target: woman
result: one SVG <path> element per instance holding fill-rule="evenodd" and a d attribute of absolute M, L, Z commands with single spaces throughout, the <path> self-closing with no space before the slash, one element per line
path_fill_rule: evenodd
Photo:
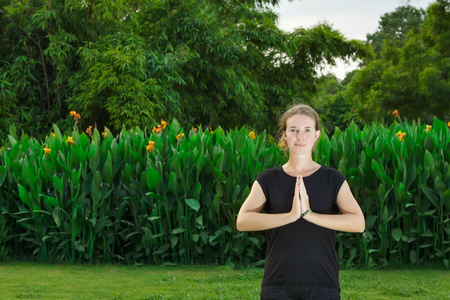
<path fill-rule="evenodd" d="M 289 161 L 281 167 L 272 168 L 258 175 L 247 198 L 240 209 L 237 220 L 238 231 L 257 231 L 266 230 L 267 249 L 264 275 L 261 287 L 261 299 L 340 299 L 340 290 L 338 274 L 338 258 L 335 250 L 336 230 L 351 232 L 363 232 L 365 227 L 364 216 L 350 189 L 345 177 L 338 170 L 320 165 L 312 160 L 312 154 L 320 134 L 320 123 L 317 111 L 306 105 L 297 105 L 290 108 L 280 119 L 279 126 L 282 133 L 281 141 L 285 143 L 289 151 Z"/>

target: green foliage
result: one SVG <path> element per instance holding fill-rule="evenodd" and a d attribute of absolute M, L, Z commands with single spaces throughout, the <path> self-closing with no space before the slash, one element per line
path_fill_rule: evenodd
<path fill-rule="evenodd" d="M 66 113 L 71 110 L 79 112 L 82 116 L 81 125 L 85 128 L 96 123 L 99 128 L 107 126 L 117 134 L 125 124 L 126 128 L 134 126 L 144 127 L 156 120 L 177 118 L 185 128 L 197 125 L 231 128 L 244 126 L 274 132 L 276 114 L 295 99 L 308 99 L 315 91 L 316 66 L 325 61 L 333 62 L 336 57 L 363 57 L 366 53 L 365 46 L 359 41 L 348 41 L 338 32 L 327 25 L 319 25 L 308 30 L 300 29 L 290 34 L 276 28 L 277 16 L 268 5 L 278 4 L 277 0 L 232 1 L 178 0 L 138 1 L 12 1 L 0 0 L 0 117 L 1 129 L 14 124 L 20 132 L 42 139 L 54 123 L 64 130 L 71 127 Z M 4 141 L 8 136 L 0 131 L 0 140 Z"/>
<path fill-rule="evenodd" d="M 364 68 L 356 72 L 347 87 L 348 98 L 354 101 L 359 116 L 365 121 L 373 121 L 375 117 L 379 122 L 388 117 L 391 112 L 396 109 L 402 112 L 402 116 L 410 120 L 420 118 L 428 122 L 432 122 L 434 117 L 444 120 L 450 119 L 450 104 L 449 100 L 450 89 L 449 70 L 450 54 L 449 50 L 450 28 L 449 1 L 439 0 L 428 7 L 423 23 L 419 26 L 393 40 L 385 40 L 379 53 L 381 58 L 370 61 Z M 383 22 L 393 21 L 394 15 L 385 16 Z"/>
<path fill-rule="evenodd" d="M 353 104 L 348 98 L 346 93 L 347 91 L 343 83 L 342 83 L 332 74 L 322 75 L 318 80 L 318 94 L 310 103 L 319 114 L 323 128 L 327 134 L 333 133 L 336 127 L 343 130 L 349 126 L 353 121 L 360 126 L 361 125 Z"/>
<path fill-rule="evenodd" d="M 278 147 L 267 142 L 265 133 L 250 139 L 248 128 L 224 132 L 220 127 L 211 133 L 210 129 L 186 132 L 175 120 L 160 133 L 149 133 L 138 128 L 114 136 L 106 129 L 101 135 L 96 128 L 91 136 L 72 131 L 73 146 L 55 125 L 53 135 L 48 136 L 43 144 L 34 139 L 9 137 L 9 148 L 0 152 L 0 254 L 4 257 L 17 256 L 41 260 L 76 262 L 112 262 L 161 264 L 166 263 L 260 263 L 264 256 L 264 233 L 240 233 L 235 228 L 237 212 L 249 193 L 254 179 L 262 170 L 283 164 L 284 156 Z M 344 132 L 337 129 L 331 137 L 322 134 L 314 157 L 320 164 L 337 168 L 347 176 L 350 186 L 366 217 L 366 230 L 364 234 L 338 233 L 337 250 L 342 263 L 348 265 L 362 264 L 370 266 L 383 265 L 393 262 L 420 264 L 431 262 L 449 265 L 450 239 L 449 219 L 450 215 L 450 134 L 446 124 L 436 118 L 428 133 L 424 124 L 403 122 L 386 127 L 375 123 L 360 130 L 353 122 Z M 399 131 L 407 133 L 402 142 L 396 136 Z M 52 150 L 46 155 L 45 148 Z"/>
<path fill-rule="evenodd" d="M 0 233 L 0 254 L 30 257 L 36 256 L 40 260 L 79 262 L 100 262 L 151 263 L 160 264 L 166 262 L 191 263 L 197 262 L 223 264 L 227 262 L 249 263 L 261 256 L 263 237 L 239 233 L 235 230 L 236 214 L 249 192 L 253 180 L 258 173 L 270 166 L 280 164 L 281 154 L 276 148 L 265 145 L 265 133 L 253 140 L 248 136 L 249 131 L 244 128 L 226 133 L 219 127 L 213 132 L 193 129 L 183 137 L 178 136 L 183 131 L 175 119 L 171 125 L 160 133 L 147 134 L 138 128 L 128 131 L 124 130 L 116 137 L 106 130 L 101 134 L 95 129 L 91 137 L 84 133 L 72 132 L 73 146 L 55 125 L 53 134 L 46 138 L 44 145 L 33 139 L 25 138 L 18 140 L 10 137 L 10 148 L 2 153 L 0 162 L 0 201 L 2 229 Z M 153 151 L 145 149 L 150 141 L 154 142 Z M 50 149 L 50 153 L 45 154 L 46 149 Z"/>
<path fill-rule="evenodd" d="M 366 217 L 366 230 L 363 236 L 345 233 L 338 233 L 338 253 L 345 263 L 351 265 L 357 262 L 370 266 L 387 264 L 393 261 L 416 264 L 427 261 L 441 261 L 449 268 L 450 236 L 449 224 L 450 192 L 450 134 L 446 124 L 435 118 L 430 132 L 426 132 L 426 126 L 420 123 L 410 124 L 404 121 L 402 125 L 394 124 L 387 128 L 376 124 L 365 126 L 362 132 L 354 123 L 344 132 L 336 130 L 332 138 L 322 137 L 316 153 L 316 158 L 319 163 L 336 167 L 347 176 L 350 186 Z M 400 131 L 407 133 L 402 142 L 395 136 Z"/>
<path fill-rule="evenodd" d="M 417 29 L 422 23 L 424 18 L 425 12 L 409 5 L 399 7 L 393 12 L 384 14 L 379 22 L 378 31 L 372 34 L 367 34 L 367 43 L 373 47 L 378 58 L 381 58 L 380 54 L 384 43 L 391 43 L 393 42 L 400 46 L 403 44 L 409 31 Z"/>

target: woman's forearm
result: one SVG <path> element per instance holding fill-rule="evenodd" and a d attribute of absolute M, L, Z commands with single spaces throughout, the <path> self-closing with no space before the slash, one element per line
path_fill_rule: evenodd
<path fill-rule="evenodd" d="M 350 213 L 332 215 L 315 213 L 311 211 L 303 217 L 305 220 L 319 226 L 330 229 L 338 231 L 351 232 L 363 232 L 365 229 L 365 221 L 363 215 Z"/>
<path fill-rule="evenodd" d="M 257 212 L 246 212 L 238 215 L 237 222 L 237 229 L 240 231 L 260 231 L 280 227 L 291 223 L 296 220 L 292 213 L 269 214 Z"/>

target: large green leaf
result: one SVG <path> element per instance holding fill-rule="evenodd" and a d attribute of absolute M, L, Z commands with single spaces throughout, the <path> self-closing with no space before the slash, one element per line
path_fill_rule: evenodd
<path fill-rule="evenodd" d="M 163 243 L 165 244 L 162 244 L 158 250 L 153 253 L 155 254 L 162 254 L 166 252 L 171 246 L 171 244 L 167 243 Z"/>
<path fill-rule="evenodd" d="M 194 199 L 185 199 L 186 204 L 191 208 L 197 212 L 199 211 L 200 207 L 200 202 L 198 200 Z"/>
<path fill-rule="evenodd" d="M 155 189 L 158 185 L 158 184 L 161 179 L 160 175 L 159 175 L 158 171 L 150 167 L 148 170 L 147 175 L 147 185 L 150 191 L 151 190 L 155 190 Z"/>
<path fill-rule="evenodd" d="M 199 199 L 200 201 L 200 196 L 202 185 L 199 181 L 196 186 L 194 191 L 193 196 L 194 199 Z"/>
<path fill-rule="evenodd" d="M 33 206 L 29 196 L 27 192 L 23 186 L 19 184 L 18 183 L 19 195 L 19 196 L 22 202 L 24 202 L 31 210 L 33 207 Z"/>
<path fill-rule="evenodd" d="M 427 150 L 425 150 L 424 159 L 424 165 L 425 169 L 430 170 L 431 170 L 432 166 L 434 166 L 435 162 L 435 160 L 432 154 Z"/>
<path fill-rule="evenodd" d="M 89 150 L 88 156 L 89 160 L 89 164 L 91 172 L 93 173 L 97 171 L 99 167 L 100 163 L 100 156 L 99 149 L 98 145 L 93 143 L 93 144 L 90 145 Z"/>
<path fill-rule="evenodd" d="M 80 145 L 76 144 L 72 146 L 72 150 L 73 156 L 76 161 L 75 163 L 76 165 L 80 164 L 84 164 L 84 163 L 86 160 L 86 155 L 84 151 Z"/>
<path fill-rule="evenodd" d="M 401 229 L 399 228 L 394 228 L 391 233 L 393 238 L 398 242 L 401 239 L 402 235 L 403 234 Z"/>
<path fill-rule="evenodd" d="M 430 201 L 433 205 L 434 207 L 438 207 L 439 203 L 439 199 L 435 192 L 431 189 L 423 185 L 422 184 L 421 188 L 424 193 L 426 196 Z"/>
<path fill-rule="evenodd" d="M 59 194 L 61 196 L 65 195 L 64 194 L 64 187 L 63 183 L 59 177 L 55 175 L 51 178 L 53 178 L 53 184 L 56 190 Z"/>
<path fill-rule="evenodd" d="M 62 218 L 63 214 L 62 215 L 63 210 L 58 207 L 55 207 L 52 212 L 52 216 L 54 221 L 58 228 L 60 226 L 62 222 Z"/>
<path fill-rule="evenodd" d="M 176 194 L 177 194 L 178 188 L 178 180 L 177 176 L 174 172 L 170 172 L 169 178 L 168 181 L 168 189 L 171 193 Z"/>
<path fill-rule="evenodd" d="M 95 211 L 97 208 L 100 202 L 101 198 L 101 192 L 100 188 L 101 182 L 101 176 L 99 172 L 97 171 L 94 175 L 94 180 L 92 180 L 91 185 L 91 195 L 93 203 L 93 210 Z"/>
<path fill-rule="evenodd" d="M 102 174 L 102 178 L 104 182 L 109 184 L 112 185 L 113 181 L 113 170 L 112 159 L 110 151 L 107 152 L 107 153 L 105 162 L 103 166 Z"/>
<path fill-rule="evenodd" d="M 53 197 L 49 196 L 45 196 L 44 200 L 47 205 L 50 206 L 59 206 L 59 204 L 58 200 Z"/>

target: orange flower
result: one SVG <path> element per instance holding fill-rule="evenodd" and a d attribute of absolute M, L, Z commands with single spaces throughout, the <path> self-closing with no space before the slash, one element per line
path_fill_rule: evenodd
<path fill-rule="evenodd" d="M 81 119 L 81 115 L 78 113 L 75 112 L 77 111 L 70 111 L 70 116 L 72 116 L 75 118 L 73 119 L 77 121 Z"/>
<path fill-rule="evenodd" d="M 184 137 L 184 133 L 181 132 L 180 134 L 175 137 L 179 140 L 180 140 Z"/>
<path fill-rule="evenodd" d="M 431 125 L 426 125 L 426 131 L 427 133 L 430 132 L 430 131 L 432 127 Z"/>
<path fill-rule="evenodd" d="M 55 139 L 56 135 L 53 131 L 52 135 Z"/>
<path fill-rule="evenodd" d="M 153 127 L 152 132 L 161 133 L 162 129 L 161 130 L 161 125 L 157 125 L 157 127 Z"/>
<path fill-rule="evenodd" d="M 109 137 L 109 133 L 110 131 L 107 127 L 104 132 L 103 131 L 102 135 L 104 138 L 108 138 Z"/>
<path fill-rule="evenodd" d="M 447 125 L 450 129 L 450 120 L 447 124 Z"/>
<path fill-rule="evenodd" d="M 198 129 L 193 127 L 191 128 L 196 134 L 198 131 Z"/>
<path fill-rule="evenodd" d="M 67 140 L 66 139 L 66 143 L 70 143 L 72 145 L 76 144 L 75 143 L 73 140 L 73 138 L 69 136 Z"/>
<path fill-rule="evenodd" d="M 90 126 L 86 129 L 86 133 L 90 136 L 92 136 L 92 130 L 93 126 Z"/>
<path fill-rule="evenodd" d="M 49 155 L 51 153 L 51 149 L 46 147 L 44 149 L 44 153 L 45 155 Z"/>
<path fill-rule="evenodd" d="M 150 153 L 154 151 L 154 143 L 156 142 L 152 141 L 149 141 L 149 143 L 146 147 L 146 151 Z"/>
<path fill-rule="evenodd" d="M 212 129 L 211 125 L 209 128 L 211 135 L 214 131 Z"/>
<path fill-rule="evenodd" d="M 279 149 L 283 149 L 286 148 L 286 144 L 283 142 L 281 142 L 277 145 L 281 148 Z"/>
<path fill-rule="evenodd" d="M 396 137 L 400 140 L 398 141 L 403 141 L 405 139 L 406 135 L 406 133 L 401 131 L 401 130 L 397 132 Z"/>
<path fill-rule="evenodd" d="M 252 131 L 247 135 L 251 138 L 249 139 L 255 139 L 255 132 L 253 131 Z"/>
<path fill-rule="evenodd" d="M 395 117 L 399 117 L 399 113 L 397 109 L 392 112 L 392 113 Z"/>
<path fill-rule="evenodd" d="M 165 129 L 167 125 L 167 122 L 162 119 L 161 120 L 162 129 Z"/>

